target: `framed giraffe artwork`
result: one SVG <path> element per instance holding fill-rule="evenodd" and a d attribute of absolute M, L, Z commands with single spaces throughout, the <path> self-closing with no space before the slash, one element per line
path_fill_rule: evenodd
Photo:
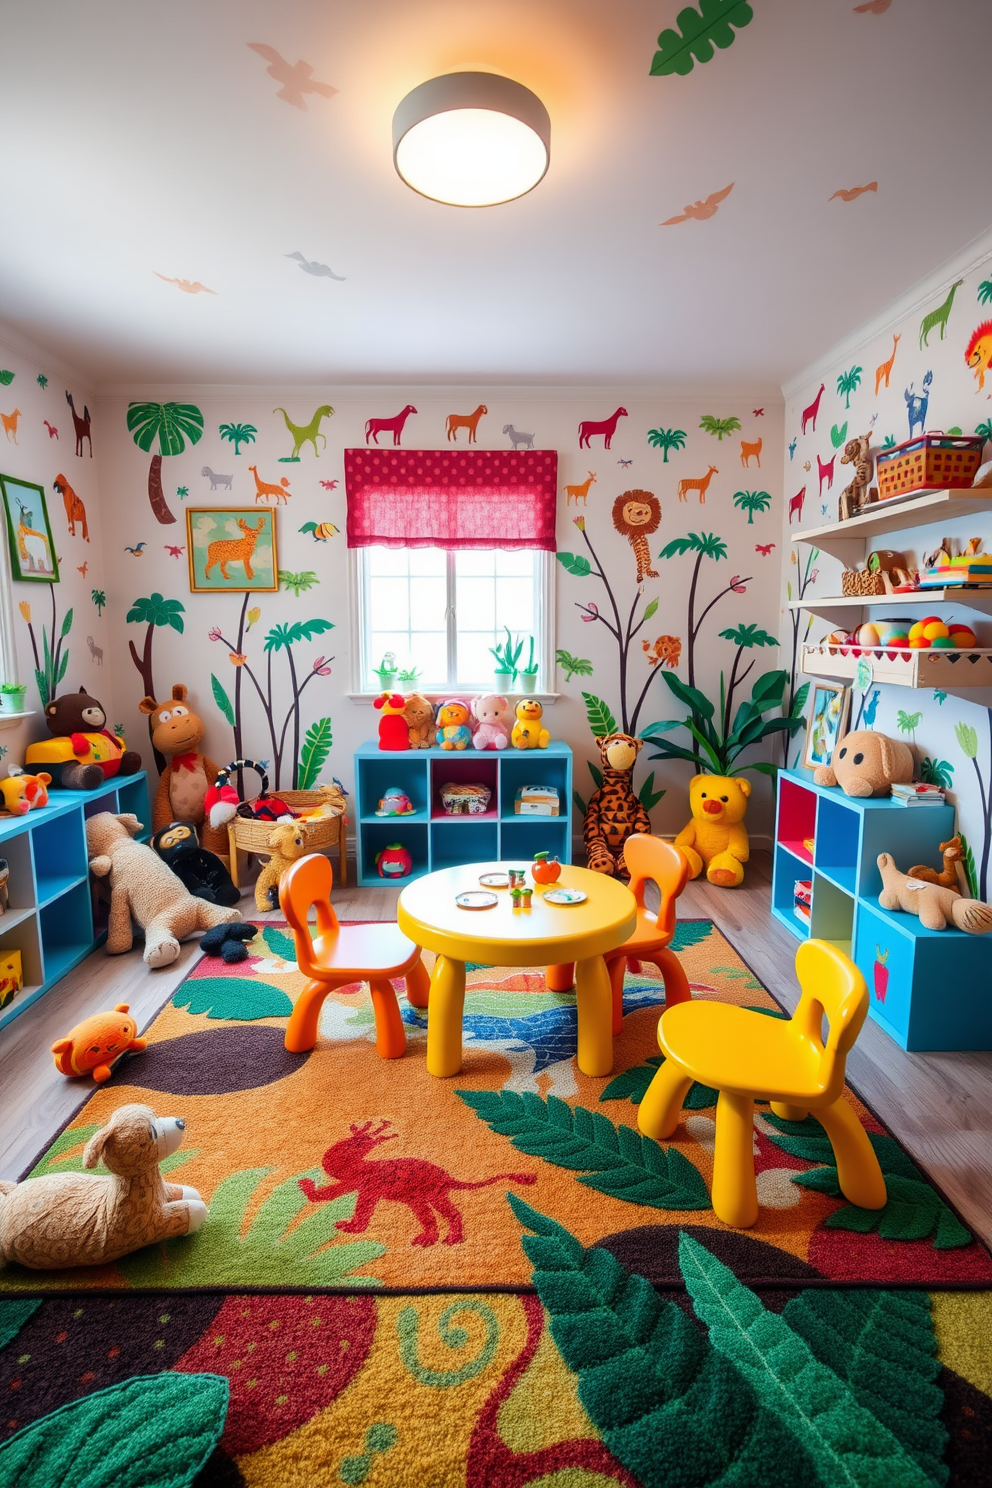
<path fill-rule="evenodd" d="M 1 474 L 0 479 L 8 535 L 11 579 L 22 582 L 59 583 L 59 569 L 44 491 L 42 485 Z"/>
<path fill-rule="evenodd" d="M 278 589 L 278 569 L 274 510 L 254 508 L 194 508 L 187 509 L 187 551 L 191 592 L 270 592 Z"/>

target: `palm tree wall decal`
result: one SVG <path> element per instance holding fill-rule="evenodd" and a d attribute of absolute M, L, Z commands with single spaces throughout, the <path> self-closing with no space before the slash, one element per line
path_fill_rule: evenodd
<path fill-rule="evenodd" d="M 91 592 L 91 599 L 98 610 L 98 616 L 102 617 L 103 608 L 107 605 L 105 590 L 94 588 Z"/>
<path fill-rule="evenodd" d="M 715 562 L 727 558 L 727 545 L 723 539 L 711 533 L 690 533 L 686 536 L 675 539 L 660 551 L 659 558 L 668 559 L 691 552 L 696 555 L 690 587 L 687 616 L 687 634 L 685 650 L 689 686 L 695 686 L 695 644 L 704 619 L 713 607 L 726 595 L 732 592 L 745 593 L 745 584 L 751 581 L 751 577 L 732 576 L 729 582 L 710 602 L 697 619 L 695 613 L 696 595 L 702 562 L 705 557 Z"/>
<path fill-rule="evenodd" d="M 168 626 L 182 636 L 184 629 L 184 606 L 178 599 L 166 599 L 157 591 L 148 596 L 134 599 L 126 617 L 126 623 L 143 624 L 147 626 L 141 653 L 137 649 L 133 640 L 128 641 L 129 651 L 133 662 L 141 677 L 145 695 L 156 698 L 153 670 L 153 639 L 155 628 Z M 161 775 L 166 765 L 165 757 L 152 746 L 157 769 Z M 152 737 L 152 717 L 148 717 L 149 741 Z"/>
<path fill-rule="evenodd" d="M 219 432 L 222 439 L 235 444 L 235 456 L 239 455 L 241 444 L 246 443 L 254 443 L 258 429 L 253 424 L 231 423 L 226 423 L 219 426 Z"/>
<path fill-rule="evenodd" d="M 734 494 L 733 501 L 735 507 L 748 512 L 748 525 L 753 524 L 754 511 L 765 512 L 771 504 L 771 497 L 769 493 L 764 491 L 739 491 Z"/>
<path fill-rule="evenodd" d="M 734 416 L 726 418 L 717 418 L 710 414 L 702 415 L 699 427 L 717 438 L 721 442 L 724 437 L 741 429 L 740 420 Z"/>
<path fill-rule="evenodd" d="M 745 670 L 738 675 L 738 670 L 745 650 L 779 646 L 778 640 L 755 624 L 743 625 L 720 631 L 720 637 L 733 643 L 737 647 L 723 704 L 724 722 L 724 733 L 729 736 L 732 732 L 733 702 L 736 688 L 742 684 L 754 668 L 756 659 L 752 657 Z"/>
<path fill-rule="evenodd" d="M 191 404 L 140 402 L 130 402 L 127 414 L 127 426 L 138 448 L 148 453 L 157 439 L 159 450 L 152 456 L 148 478 L 148 492 L 151 508 L 158 522 L 164 525 L 174 523 L 176 519 L 167 505 L 162 486 L 161 469 L 163 456 L 179 454 L 185 450 L 187 440 L 194 446 L 203 435 L 203 417 L 199 408 Z"/>
<path fill-rule="evenodd" d="M 863 367 L 856 365 L 839 375 L 837 381 L 837 395 L 845 397 L 845 408 L 849 410 L 851 394 L 860 386 Z"/>
<path fill-rule="evenodd" d="M 664 463 L 668 463 L 669 450 L 679 450 L 684 449 L 687 437 L 684 430 L 659 428 L 648 431 L 648 442 L 652 447 L 662 449 Z"/>

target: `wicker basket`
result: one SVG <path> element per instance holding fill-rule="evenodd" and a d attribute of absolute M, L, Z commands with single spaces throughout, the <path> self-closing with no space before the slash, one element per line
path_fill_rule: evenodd
<path fill-rule="evenodd" d="M 271 821 L 260 821 L 247 817 L 235 816 L 230 824 L 236 846 L 240 852 L 269 855 L 269 837 L 276 824 Z M 333 816 L 299 822 L 309 851 L 320 851 L 338 843 L 340 834 L 340 816 L 345 813 L 343 808 Z M 277 797 L 293 809 L 303 809 L 324 804 L 328 796 L 317 790 L 280 790 Z"/>
<path fill-rule="evenodd" d="M 921 489 L 961 489 L 970 487 L 975 474 L 979 467 L 984 440 L 981 436 L 949 436 L 940 431 L 932 431 L 876 455 L 876 474 L 880 501 Z"/>
<path fill-rule="evenodd" d="M 846 597 L 874 597 L 886 594 L 885 584 L 881 573 L 872 573 L 867 570 L 845 570 L 842 574 L 842 595 Z"/>

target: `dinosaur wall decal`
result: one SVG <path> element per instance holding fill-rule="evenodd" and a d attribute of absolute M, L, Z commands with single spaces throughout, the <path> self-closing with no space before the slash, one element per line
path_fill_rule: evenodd
<path fill-rule="evenodd" d="M 320 425 L 323 419 L 334 415 L 334 409 L 329 405 L 322 405 L 317 408 L 308 424 L 300 426 L 294 423 L 284 408 L 278 407 L 273 409 L 273 413 L 282 413 L 288 432 L 293 436 L 294 446 L 292 456 L 280 458 L 280 463 L 295 462 L 300 459 L 300 451 L 304 443 L 309 442 L 313 445 L 315 457 L 320 457 L 316 441 L 318 437 L 323 440 L 326 449 L 326 438 L 320 430 Z"/>

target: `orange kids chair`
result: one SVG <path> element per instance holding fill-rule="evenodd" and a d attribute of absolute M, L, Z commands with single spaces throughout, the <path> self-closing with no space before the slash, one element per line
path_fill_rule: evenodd
<path fill-rule="evenodd" d="M 691 999 L 689 982 L 676 954 L 668 948 L 676 928 L 676 902 L 688 881 L 689 863 L 683 854 L 669 842 L 653 835 L 634 834 L 624 843 L 624 859 L 631 876 L 629 886 L 637 901 L 637 927 L 626 943 L 605 956 L 611 979 L 613 1002 L 613 1034 L 622 1031 L 622 995 L 625 968 L 638 971 L 640 960 L 655 964 L 664 979 L 666 1008 Z M 574 986 L 574 964 L 561 964 L 547 968 L 546 983 L 550 991 L 568 991 Z M 645 907 L 645 888 L 650 880 L 658 886 L 661 900 L 657 915 Z"/>
<path fill-rule="evenodd" d="M 756 1098 L 771 1099 L 772 1110 L 781 1118 L 799 1121 L 812 1109 L 831 1141 L 842 1193 L 855 1206 L 876 1211 L 885 1206 L 887 1194 L 879 1162 L 860 1121 L 844 1096 L 845 1062 L 868 1013 L 869 999 L 864 977 L 850 959 L 826 941 L 809 940 L 796 953 L 796 971 L 803 992 L 791 1021 L 777 1020 L 737 1006 L 699 999 L 665 1009 L 658 1024 L 658 1041 L 665 1058 L 638 1109 L 638 1125 L 644 1134 L 656 1140 L 670 1138 L 678 1124 L 682 1103 L 694 1080 L 719 1090 L 711 1204 L 719 1219 L 729 1225 L 747 1229 L 757 1221 L 758 1206 L 753 1157 L 753 1103 Z M 830 1026 L 825 1044 L 820 1036 L 824 1014 Z"/>
<path fill-rule="evenodd" d="M 296 861 L 280 882 L 280 905 L 295 939 L 298 968 L 310 979 L 294 1006 L 285 1035 L 285 1048 L 297 1054 L 315 1047 L 321 1005 L 328 994 L 351 983 L 368 981 L 374 1009 L 377 1052 L 384 1059 L 399 1058 L 405 1053 L 406 1035 L 391 979 L 405 977 L 408 1002 L 417 1007 L 427 1008 L 430 978 L 421 960 L 421 950 L 404 937 L 396 925 L 382 922 L 341 927 L 330 901 L 334 873 L 328 858 L 314 853 Z M 307 923 L 311 906 L 316 908 L 316 933 L 312 940 Z"/>

